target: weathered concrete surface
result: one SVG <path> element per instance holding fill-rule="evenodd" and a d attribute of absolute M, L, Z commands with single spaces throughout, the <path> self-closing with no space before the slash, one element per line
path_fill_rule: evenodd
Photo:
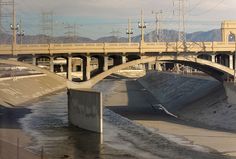
<path fill-rule="evenodd" d="M 104 105 L 113 111 L 123 116 L 141 124 L 150 129 L 152 133 L 150 133 L 144 129 L 137 131 L 136 127 L 132 125 L 130 121 L 120 119 L 124 122 L 120 122 L 114 118 L 110 119 L 117 126 L 114 128 L 109 128 L 116 132 L 111 135 L 117 134 L 115 133 L 118 132 L 118 136 L 122 138 L 115 143 L 115 145 L 121 143 L 118 148 L 131 150 L 128 148 L 133 146 L 138 149 L 134 153 L 140 154 L 140 149 L 156 155 L 155 159 L 160 156 L 160 158 L 181 159 L 189 158 L 194 159 L 211 159 L 209 158 L 220 159 L 227 158 L 229 157 L 215 153 L 213 149 L 217 146 L 217 150 L 230 150 L 235 150 L 235 147 L 230 148 L 229 146 L 236 142 L 234 139 L 233 142 L 227 142 L 234 137 L 221 133 L 216 134 L 211 133 L 205 133 L 208 129 L 195 130 L 194 127 L 189 127 L 190 130 L 183 129 L 183 124 L 180 119 L 170 118 L 164 114 L 152 108 L 152 103 L 155 101 L 148 91 L 141 86 L 137 81 L 132 79 L 116 80 L 107 79 L 95 87 L 104 92 Z M 184 136 L 183 139 L 180 135 L 174 136 L 177 125 L 180 132 L 182 127 Z M 170 131 L 164 132 L 159 130 L 164 126 L 168 127 Z M 117 128 L 121 128 L 123 132 L 127 131 L 125 135 L 117 131 Z M 121 142 L 123 140 L 128 141 L 133 144 L 128 144 Z M 139 155 L 137 158 L 152 158 Z M 207 142 L 195 142 L 197 139 Z M 106 112 L 105 113 L 105 121 L 107 121 Z M 163 124 L 161 122 L 163 121 L 168 121 Z M 175 128 L 172 123 L 176 123 Z M 165 138 L 161 137 L 164 133 Z M 221 135 L 225 135 L 222 139 Z M 210 137 L 213 134 L 215 137 Z M 189 142 L 187 137 L 190 137 Z M 174 135 L 167 135 L 172 134 Z"/>
<path fill-rule="evenodd" d="M 179 75 L 170 73 L 164 73 L 150 72 L 150 73 L 143 77 L 138 80 L 145 88 L 153 94 L 158 101 L 170 111 L 175 111 L 188 104 L 193 102 L 194 101 L 207 95 L 220 85 L 220 82 L 210 78 L 199 78 L 188 76 Z"/>
<path fill-rule="evenodd" d="M 33 65 L 16 61 L 10 60 L 2 60 L 1 58 L 0 62 L 1 64 L 5 64 L 15 66 L 20 66 L 37 71 L 43 74 L 37 75 L 31 75 L 18 77 L 8 78 L 3 78 L 0 84 L 0 105 L 9 107 L 12 106 L 17 106 L 34 99 L 61 89 L 65 89 L 66 87 L 66 79 L 51 72 Z"/>
<path fill-rule="evenodd" d="M 45 76 L 30 77 L 26 78 L 14 79 L 5 80 L 0 82 L 0 105 L 5 106 L 11 107 L 12 106 L 18 106 L 24 103 L 42 96 L 57 91 L 61 89 L 65 89 L 66 87 L 66 83 L 60 80 L 44 75 Z"/>
<path fill-rule="evenodd" d="M 74 125 L 80 127 L 80 128 L 100 133 L 102 133 L 103 129 L 102 112 L 103 112 L 102 103 L 102 96 L 100 92 L 96 92 L 88 90 L 75 90 L 69 89 L 68 92 L 68 112 L 69 120 L 73 126 Z"/>
<path fill-rule="evenodd" d="M 151 92 L 156 99 L 172 112 L 178 115 L 181 119 L 189 121 L 198 125 L 202 125 L 214 129 L 220 129 L 232 131 L 236 131 L 236 102 L 235 98 L 236 94 L 236 87 L 232 84 L 226 83 L 223 85 L 215 80 L 208 77 L 203 77 L 189 76 L 179 75 L 167 73 L 152 73 L 138 80 L 145 88 Z"/>

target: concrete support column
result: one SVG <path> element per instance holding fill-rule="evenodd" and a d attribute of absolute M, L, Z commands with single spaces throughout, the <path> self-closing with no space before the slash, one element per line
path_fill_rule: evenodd
<path fill-rule="evenodd" d="M 126 63 L 127 61 L 126 60 L 126 56 L 124 55 L 122 55 L 122 64 Z"/>
<path fill-rule="evenodd" d="M 156 61 L 155 64 L 155 70 L 158 71 L 162 71 L 162 68 L 160 63 L 158 62 L 160 61 Z"/>
<path fill-rule="evenodd" d="M 107 71 L 108 69 L 108 56 L 105 55 L 104 58 L 103 63 L 104 61 L 103 67 L 103 71 Z"/>
<path fill-rule="evenodd" d="M 216 56 L 215 55 L 211 55 L 212 61 L 214 63 L 216 62 L 216 58 L 215 60 Z"/>
<path fill-rule="evenodd" d="M 180 64 L 176 63 L 178 64 L 175 64 L 176 69 L 176 73 L 180 73 Z"/>
<path fill-rule="evenodd" d="M 148 70 L 152 70 L 152 63 L 148 63 Z"/>
<path fill-rule="evenodd" d="M 234 63 L 233 59 L 233 55 L 229 55 L 229 65 L 230 69 L 234 69 L 233 66 L 233 61 Z"/>
<path fill-rule="evenodd" d="M 90 56 L 86 56 L 84 60 L 83 61 L 83 80 L 86 81 L 90 79 L 91 67 L 90 65 L 91 61 L 91 57 Z"/>
<path fill-rule="evenodd" d="M 53 60 L 54 62 L 54 57 L 50 57 L 50 71 L 53 72 L 54 72 L 54 65 Z"/>
<path fill-rule="evenodd" d="M 67 62 L 67 79 L 71 81 L 72 81 L 72 58 L 69 54 Z"/>
<path fill-rule="evenodd" d="M 37 61 L 36 56 L 33 56 L 32 59 L 32 64 L 36 66 L 37 65 Z"/>

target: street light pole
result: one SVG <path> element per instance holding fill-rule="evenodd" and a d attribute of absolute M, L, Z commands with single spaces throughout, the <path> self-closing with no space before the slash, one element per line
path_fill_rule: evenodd
<path fill-rule="evenodd" d="M 236 84 L 236 34 L 232 32 L 229 33 L 232 35 L 233 35 L 235 41 L 235 45 L 234 58 L 234 76 L 233 79 L 234 77 L 233 81 L 234 79 L 234 84 Z M 232 37 L 231 36 L 231 38 L 232 38 Z"/>
<path fill-rule="evenodd" d="M 234 59 L 234 84 L 236 84 L 236 38 L 234 33 L 235 41 L 235 46 Z"/>
<path fill-rule="evenodd" d="M 128 28 L 126 33 L 128 36 L 128 42 L 131 43 L 131 36 L 133 33 L 133 29 L 131 27 L 131 22 L 129 18 L 128 20 Z"/>
<path fill-rule="evenodd" d="M 145 39 L 144 41 L 144 30 L 146 27 L 146 25 L 143 18 L 143 10 L 141 10 L 141 20 L 138 25 L 138 26 L 141 30 L 141 43 L 144 43 Z"/>
<path fill-rule="evenodd" d="M 17 32 L 18 30 L 17 34 L 20 38 L 20 44 L 22 44 L 22 39 L 24 35 L 24 30 L 22 30 L 22 22 L 20 18 L 19 30 L 18 28 Z"/>

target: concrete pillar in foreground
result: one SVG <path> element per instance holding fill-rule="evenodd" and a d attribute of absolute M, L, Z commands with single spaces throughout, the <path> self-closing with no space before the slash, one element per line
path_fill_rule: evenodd
<path fill-rule="evenodd" d="M 99 133 L 103 133 L 103 119 L 102 115 L 103 113 L 102 98 L 102 94 L 99 92 L 92 91 L 86 90 L 77 90 L 69 89 L 68 92 L 68 115 L 69 121 L 71 124 L 83 129 Z"/>
<path fill-rule="evenodd" d="M 229 65 L 230 69 L 233 69 L 233 55 L 229 55 Z"/>
<path fill-rule="evenodd" d="M 69 54 L 67 62 L 67 79 L 71 81 L 72 81 L 72 58 Z"/>
<path fill-rule="evenodd" d="M 214 64 L 216 62 L 215 55 L 211 55 L 212 61 Z"/>
<path fill-rule="evenodd" d="M 54 62 L 54 57 L 50 57 L 50 71 L 53 72 L 54 72 L 54 65 L 53 60 Z"/>
<path fill-rule="evenodd" d="M 103 67 L 103 71 L 107 71 L 108 69 L 108 56 L 105 55 L 104 58 L 103 63 L 104 61 Z"/>
<path fill-rule="evenodd" d="M 83 61 L 83 80 L 86 81 L 90 79 L 91 67 L 90 65 L 91 61 L 91 57 L 90 56 L 86 56 L 84 60 Z"/>

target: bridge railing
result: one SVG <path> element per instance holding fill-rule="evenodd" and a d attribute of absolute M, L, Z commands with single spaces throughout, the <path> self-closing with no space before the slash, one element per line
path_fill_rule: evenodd
<path fill-rule="evenodd" d="M 46 53 L 44 54 L 53 53 L 59 53 L 74 52 L 83 52 L 81 51 L 90 52 L 101 52 L 99 53 L 106 52 L 139 52 L 141 48 L 145 52 L 180 52 L 184 51 L 195 52 L 220 52 L 218 51 L 227 52 L 231 52 L 235 51 L 236 43 L 234 42 L 188 42 L 184 44 L 179 42 L 149 42 L 141 44 L 137 43 L 79 43 L 57 44 L 25 44 L 16 46 L 15 51 L 17 54 L 21 54 Z M 12 45 L 0 45 L 0 54 L 12 54 Z"/>

